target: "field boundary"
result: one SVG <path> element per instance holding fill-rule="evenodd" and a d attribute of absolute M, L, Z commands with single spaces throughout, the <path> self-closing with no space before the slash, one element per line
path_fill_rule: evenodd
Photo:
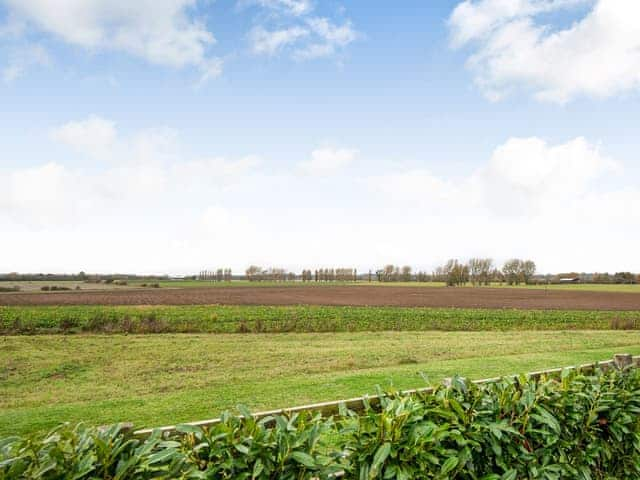
<path fill-rule="evenodd" d="M 254 420 L 276 415 L 287 415 L 304 412 L 311 412 L 320 413 L 324 416 L 335 414 L 343 407 L 356 412 L 364 410 L 366 404 L 373 406 L 379 404 L 381 397 L 377 395 L 364 395 L 366 396 L 317 403 L 287 408 L 259 412 L 252 414 Z M 640 368 L 640 355 L 636 356 L 629 354 L 615 354 L 612 359 L 571 366 L 553 368 L 524 374 L 528 378 L 537 379 L 545 375 L 557 375 L 566 370 L 588 371 L 600 368 L 604 371 L 612 369 Z M 141 429 L 132 432 L 135 437 L 146 437 L 155 432 L 159 432 L 163 435 L 176 434 L 178 425 L 170 425 L 161 427 Z M 475 380 L 471 383 L 478 385 L 493 383 L 509 378 L 517 378 L 521 374 L 513 374 L 504 376 Z M 209 427 L 221 423 L 219 418 L 204 420 L 180 424 L 201 427 Z M 430 394 L 434 392 L 435 386 L 416 389 L 404 390 L 399 393 L 403 395 Z M 125 430 L 133 430 L 133 424 L 125 424 Z M 444 384 L 450 383 L 452 379 L 443 379 Z"/>

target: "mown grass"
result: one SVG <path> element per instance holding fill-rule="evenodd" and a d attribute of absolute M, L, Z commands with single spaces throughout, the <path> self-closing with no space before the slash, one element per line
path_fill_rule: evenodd
<path fill-rule="evenodd" d="M 640 328 L 640 312 L 567 311 L 499 309 L 416 308 L 386 307 L 299 306 L 212 306 L 20 306 L 0 307 L 0 334 L 15 334 L 93 332 L 116 333 L 242 333 L 311 332 L 372 331 L 422 331 L 433 330 L 456 331 L 543 330 L 587 329 L 595 330 Z"/>
<path fill-rule="evenodd" d="M 411 388 L 423 386 L 422 372 L 433 382 L 458 373 L 474 379 L 606 359 L 617 353 L 640 354 L 640 331 L 574 331 L 524 332 L 405 332 L 297 333 L 253 335 L 223 334 L 113 335 L 55 335 L 7 336 L 0 338 L 0 435 L 21 434 L 47 429 L 63 421 L 84 422 L 95 425 L 131 420 L 138 426 L 154 426 L 210 418 L 240 403 L 247 404 L 253 411 L 350 397 L 374 392 L 375 385 Z"/>

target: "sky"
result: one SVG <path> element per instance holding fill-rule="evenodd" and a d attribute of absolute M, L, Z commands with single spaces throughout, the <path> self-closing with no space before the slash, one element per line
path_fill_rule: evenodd
<path fill-rule="evenodd" d="M 633 0 L 403 0 L 396 2 L 313 0 L 0 0 L 0 272 L 105 272 L 190 274 L 206 268 L 231 268 L 238 274 L 251 264 L 284 268 L 355 267 L 364 272 L 391 263 L 429 271 L 450 258 L 492 257 L 498 264 L 511 257 L 534 259 L 540 272 L 640 271 L 640 95 L 640 2 Z"/>

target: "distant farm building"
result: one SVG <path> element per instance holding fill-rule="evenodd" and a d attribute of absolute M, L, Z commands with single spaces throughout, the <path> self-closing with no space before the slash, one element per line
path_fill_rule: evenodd
<path fill-rule="evenodd" d="M 564 283 L 562 284 L 571 283 L 578 283 L 580 282 L 580 278 L 578 277 L 564 277 L 566 278 L 561 278 L 559 279 L 559 283 Z"/>

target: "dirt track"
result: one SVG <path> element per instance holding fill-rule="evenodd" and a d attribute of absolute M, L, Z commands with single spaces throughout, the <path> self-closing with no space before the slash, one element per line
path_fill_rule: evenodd
<path fill-rule="evenodd" d="M 315 305 L 360 306 L 364 305 L 389 306 L 545 309 L 584 310 L 640 310 L 640 294 L 630 293 L 576 291 L 551 291 L 527 289 L 402 287 L 378 286 L 336 287 L 324 286 L 320 287 L 265 287 L 195 288 L 176 289 L 41 293 L 25 294 L 0 294 L 0 305 L 205 305 L 209 304 L 288 305 L 306 304 Z"/>

